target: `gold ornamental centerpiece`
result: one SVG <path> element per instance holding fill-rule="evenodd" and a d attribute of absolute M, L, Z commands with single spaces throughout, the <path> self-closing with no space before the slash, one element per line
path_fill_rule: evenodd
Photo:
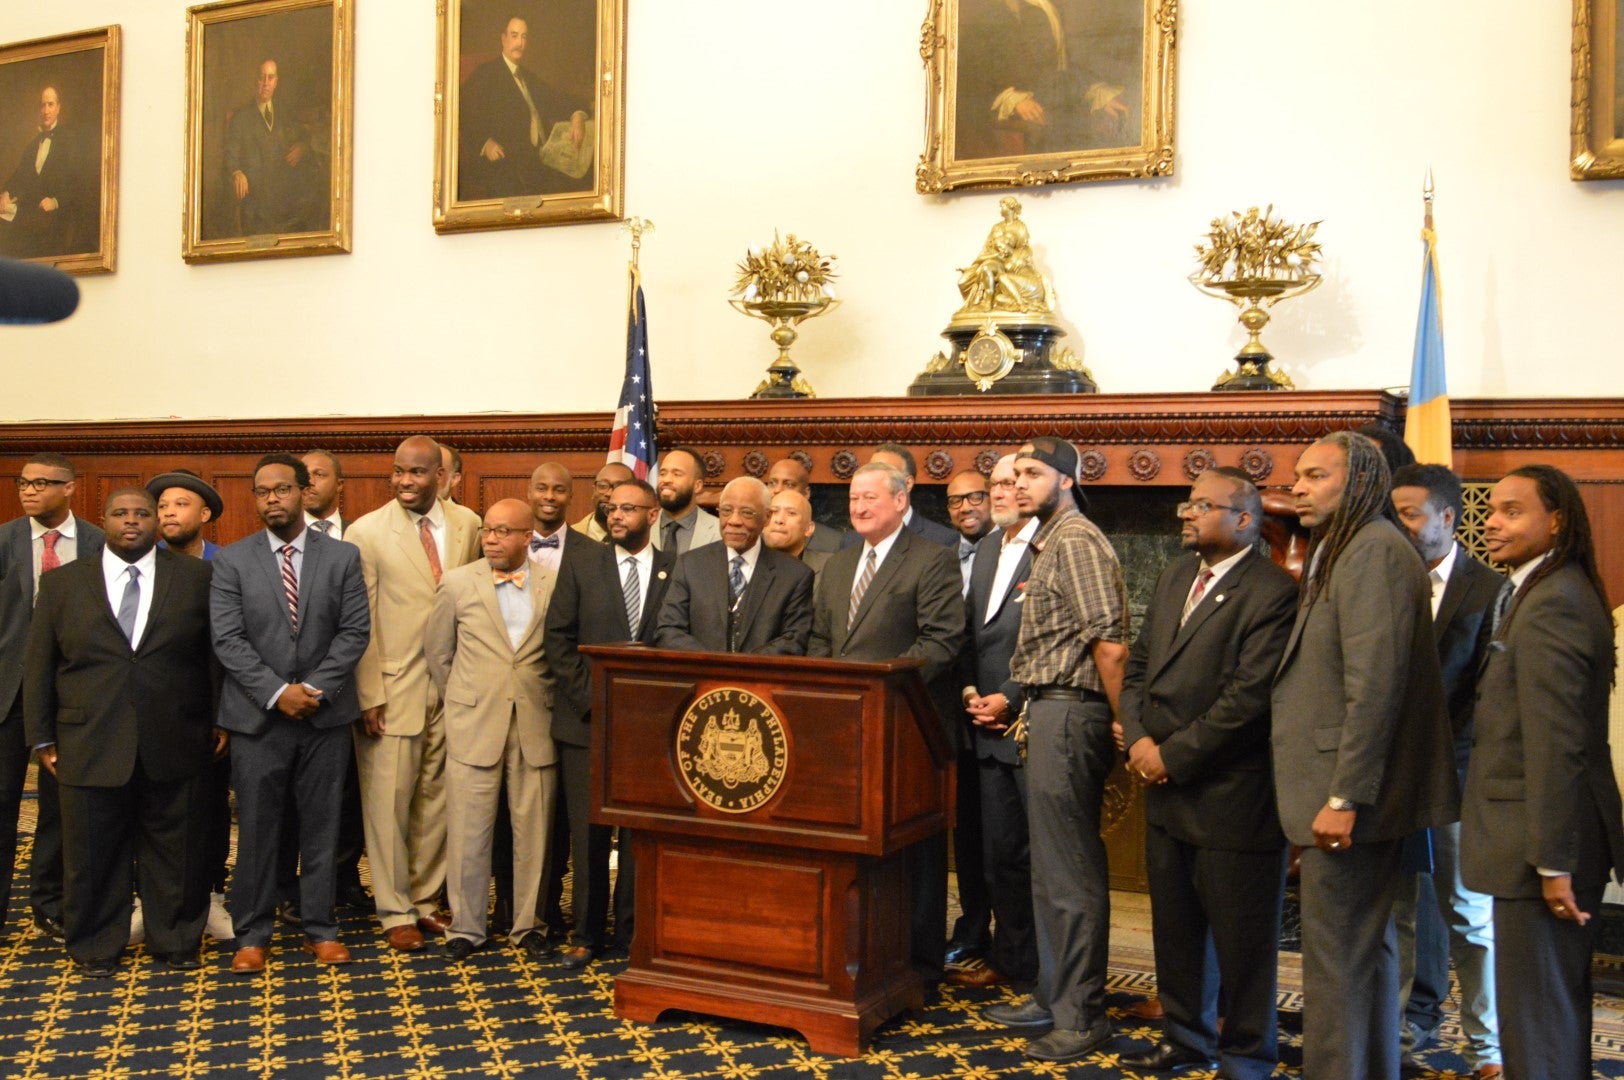
<path fill-rule="evenodd" d="M 1250 337 L 1236 357 L 1237 371 L 1222 373 L 1212 389 L 1228 391 L 1295 389 L 1289 377 L 1268 367 L 1274 358 L 1261 342 L 1260 333 L 1270 320 L 1269 310 L 1279 301 L 1311 291 L 1322 281 L 1314 266 L 1321 257 L 1320 245 L 1313 239 L 1320 221 L 1296 227 L 1275 217 L 1272 204 L 1260 213 L 1257 207 L 1212 220 L 1206 241 L 1195 246 L 1201 267 L 1188 278 L 1201 292 L 1227 300 L 1241 309 L 1239 321 Z"/>
<path fill-rule="evenodd" d="M 823 256 L 810 243 L 790 234 L 781 239 L 775 230 L 773 243 L 766 248 L 749 247 L 745 260 L 738 265 L 734 299 L 728 301 L 737 310 L 770 323 L 770 339 L 780 348 L 778 357 L 767 369 L 767 378 L 759 384 L 750 397 L 789 399 L 816 397 L 815 393 L 790 356 L 790 347 L 799 337 L 796 327 L 806 319 L 822 315 L 840 305 L 833 288 L 835 255 Z"/>

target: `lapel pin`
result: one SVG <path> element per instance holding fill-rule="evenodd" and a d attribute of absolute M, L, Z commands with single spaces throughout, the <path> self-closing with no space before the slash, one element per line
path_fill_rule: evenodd
<path fill-rule="evenodd" d="M 667 577 L 667 572 L 662 570 L 658 572 L 656 576 L 660 580 L 665 580 Z"/>
<path fill-rule="evenodd" d="M 1217 594 L 1214 599 L 1214 604 L 1221 604 L 1225 601 L 1227 594 Z"/>

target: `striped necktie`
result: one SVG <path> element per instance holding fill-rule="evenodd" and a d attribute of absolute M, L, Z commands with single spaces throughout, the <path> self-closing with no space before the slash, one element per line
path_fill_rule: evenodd
<path fill-rule="evenodd" d="M 293 559 L 296 549 L 292 544 L 284 544 L 279 551 L 282 557 L 281 574 L 291 624 L 296 631 L 298 625 L 298 581 L 293 564 Z"/>
<path fill-rule="evenodd" d="M 848 617 L 848 631 L 854 625 L 859 607 L 865 594 L 871 583 L 877 569 L 876 554 L 871 547 L 867 554 L 863 569 L 852 592 Z"/>
<path fill-rule="evenodd" d="M 641 613 L 641 587 L 636 558 L 629 555 L 624 561 L 625 571 L 623 582 L 623 596 L 630 634 L 632 640 L 637 639 Z"/>
<path fill-rule="evenodd" d="M 1197 607 L 1204 595 L 1207 587 L 1213 577 L 1213 573 L 1211 569 L 1203 567 L 1197 577 L 1182 612 L 1180 625 L 1187 621 L 1193 611 Z"/>

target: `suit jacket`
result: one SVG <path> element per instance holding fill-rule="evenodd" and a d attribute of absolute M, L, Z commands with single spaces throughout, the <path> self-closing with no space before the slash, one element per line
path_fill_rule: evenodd
<path fill-rule="evenodd" d="M 1453 733 L 1457 771 L 1463 779 L 1472 744 L 1477 675 L 1487 651 L 1492 629 L 1492 609 L 1505 578 L 1457 546 L 1456 560 L 1434 620 L 1434 639 L 1439 654 L 1441 675 Z"/>
<path fill-rule="evenodd" d="M 268 127 L 255 102 L 246 103 L 233 112 L 226 131 L 224 166 L 226 189 L 230 191 L 233 172 L 241 171 L 248 180 L 249 192 L 240 204 L 243 235 L 294 232 L 328 224 L 315 218 L 325 214 L 328 191 L 316 162 L 318 156 L 309 149 L 307 131 L 297 122 L 291 105 L 272 99 L 272 125 Z M 297 166 L 287 164 L 286 157 L 294 146 L 307 143 L 304 156 Z"/>
<path fill-rule="evenodd" d="M 24 678 L 25 725 L 29 745 L 55 744 L 58 750 L 57 777 L 63 784 L 103 788 L 121 787 L 131 780 L 138 763 L 148 778 L 165 783 L 197 774 L 211 763 L 215 704 L 209 614 L 210 564 L 159 549 L 152 575 L 150 613 L 138 647 L 133 652 L 108 601 L 101 557 L 77 559 L 43 576 L 29 633 Z"/>
<path fill-rule="evenodd" d="M 1170 563 L 1161 573 L 1126 666 L 1119 711 L 1126 747 L 1147 736 L 1158 745 L 1170 782 L 1146 789 L 1146 818 L 1179 840 L 1209 849 L 1269 851 L 1283 846 L 1270 763 L 1270 692 L 1294 618 L 1298 591 L 1293 577 L 1254 550 L 1224 574 L 1180 626 L 1182 610 L 1200 569 L 1201 557 L 1193 552 Z"/>
<path fill-rule="evenodd" d="M 93 251 L 99 247 L 100 221 L 99 193 L 100 179 L 99 138 L 92 144 L 78 137 L 76 129 L 59 123 L 52 133 L 51 148 L 41 171 L 34 171 L 43 133 L 38 133 L 25 145 L 16 167 L 1 190 L 8 191 L 17 203 L 17 217 L 8 225 L 0 222 L 0 253 L 20 258 L 39 257 Z M 44 198 L 57 199 L 58 209 L 47 212 L 38 208 Z"/>
<path fill-rule="evenodd" d="M 539 148 L 530 143 L 531 111 L 514 77 L 500 56 L 478 67 L 461 86 L 459 109 L 459 199 L 470 200 L 593 189 L 593 174 L 577 180 L 546 166 L 540 161 Z M 545 146 L 553 124 L 570 119 L 576 107 L 569 97 L 551 87 L 522 65 L 518 69 L 538 113 L 540 146 Z M 504 150 L 504 157 L 492 163 L 480 154 L 487 139 L 494 140 Z"/>
<path fill-rule="evenodd" d="M 797 559 L 761 545 L 753 572 L 734 614 L 729 595 L 728 564 L 734 552 L 719 542 L 692 549 L 677 559 L 657 621 L 654 644 L 658 647 L 693 651 L 732 652 L 802 656 L 811 631 L 813 572 Z"/>
<path fill-rule="evenodd" d="M 975 686 L 981 694 L 1002 693 L 1006 699 L 1011 717 L 1018 715 L 1023 705 L 1022 686 L 1010 677 L 1010 663 L 1018 637 L 1024 596 L 1021 588 L 1030 574 L 1032 559 L 1030 544 L 1024 545 L 1015 570 L 991 620 L 987 620 L 1004 532 L 997 528 L 978 542 L 966 604 L 966 643 L 961 655 L 959 682 L 962 686 Z M 977 758 L 995 760 L 1011 765 L 1021 764 L 1017 745 L 1002 732 L 993 733 L 971 724 L 963 710 Z"/>
<path fill-rule="evenodd" d="M 848 630 L 850 600 L 864 548 L 859 544 L 834 554 L 816 583 L 812 633 L 806 655 L 855 660 L 879 660 L 913 656 L 925 661 L 922 675 L 941 716 L 949 743 L 958 745 L 952 722 L 962 715 L 953 675 L 966 628 L 961 576 L 955 551 L 932 542 L 906 528 L 897 531 L 895 542 L 878 567 Z"/>
<path fill-rule="evenodd" d="M 32 535 L 28 517 L 22 516 L 0 525 L 0 723 L 9 716 L 21 689 L 28 631 L 35 604 Z M 106 537 L 101 529 L 81 518 L 75 518 L 76 558 L 99 560 Z"/>
<path fill-rule="evenodd" d="M 620 549 L 611 544 L 581 545 L 566 545 L 545 625 L 545 650 L 557 681 L 552 730 L 554 740 L 581 747 L 590 746 L 591 662 L 577 650 L 579 645 L 641 642 L 652 645 L 662 604 L 676 559 L 673 553 L 653 550 L 653 576 L 647 587 L 637 629 L 628 626 L 617 562 Z"/>
<path fill-rule="evenodd" d="M 843 533 L 841 529 L 821 523 L 817 523 L 812 535 L 809 539 L 805 551 L 823 554 L 831 554 L 839 550 L 842 545 Z M 814 566 L 814 571 L 820 567 Z"/>
<path fill-rule="evenodd" d="M 957 551 L 960 535 L 956 530 L 925 517 L 917 508 L 912 508 L 913 512 L 905 527 L 914 533 L 932 541 L 937 544 Z M 861 535 L 854 531 L 846 531 L 839 537 L 839 548 L 843 550 L 854 546 L 861 547 L 864 541 Z"/>
<path fill-rule="evenodd" d="M 551 733 L 553 678 L 543 649 L 545 616 L 556 580 L 553 572 L 531 564 L 526 583 L 533 602 L 532 619 L 517 649 L 513 646 L 500 607 L 489 561 L 483 558 L 444 575 L 425 632 L 425 651 L 431 678 L 444 700 L 447 755 L 462 763 L 479 768 L 491 768 L 503 760 L 510 720 L 515 723 L 524 763 L 537 769 L 557 761 Z"/>
<path fill-rule="evenodd" d="M 1357 803 L 1354 841 L 1392 840 L 1420 829 L 1457 820 L 1459 802 L 1450 728 L 1432 633 L 1431 592 L 1423 564 L 1412 545 L 1389 520 L 1378 519 L 1361 527 L 1338 558 L 1331 580 L 1311 606 L 1299 606 L 1272 692 L 1272 747 L 1280 817 L 1287 839 L 1304 847 L 1313 843 L 1311 822 L 1332 794 Z"/>
<path fill-rule="evenodd" d="M 255 736 L 286 716 L 265 703 L 284 685 L 304 682 L 322 691 L 320 707 L 305 721 L 315 728 L 330 728 L 354 722 L 361 713 L 355 686 L 355 669 L 371 638 L 371 619 L 359 550 L 307 527 L 300 569 L 297 628 L 289 615 L 280 562 L 264 529 L 221 549 L 215 558 L 211 598 L 214 649 L 226 676 L 221 695 L 218 727 Z"/>
<path fill-rule="evenodd" d="M 1612 620 L 1583 572 L 1570 564 L 1524 585 L 1490 647 L 1477 685 L 1476 737 L 1469 765 L 1462 822 L 1461 869 L 1464 883 L 1473 890 L 1504 898 L 1541 897 L 1537 867 L 1572 874 L 1574 889 L 1603 885 L 1611 867 L 1624 867 L 1624 833 L 1621 829 L 1621 804 L 1608 741 L 1608 701 L 1614 665 Z"/>
<path fill-rule="evenodd" d="M 393 500 L 350 524 L 344 539 L 360 549 L 373 635 L 356 669 L 361 710 L 386 704 L 386 735 L 420 735 L 431 707 L 432 688 L 423 649 L 423 633 L 437 588 L 418 530 L 398 501 Z M 442 573 L 479 558 L 479 515 L 454 503 L 442 502 L 446 531 Z"/>
<path fill-rule="evenodd" d="M 713 515 L 701 508 L 697 510 L 693 530 L 693 538 L 687 550 L 691 551 L 707 544 L 721 542 L 720 521 Z M 663 548 L 663 526 L 668 520 L 662 511 L 660 519 L 655 523 L 651 539 L 657 549 Z"/>
<path fill-rule="evenodd" d="M 832 556 L 833 552 L 818 550 L 814 550 L 809 546 L 801 552 L 800 561 L 814 573 L 814 581 L 820 575 Z"/>

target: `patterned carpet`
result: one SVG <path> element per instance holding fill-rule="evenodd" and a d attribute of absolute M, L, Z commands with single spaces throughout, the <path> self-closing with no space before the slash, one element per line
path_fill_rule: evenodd
<path fill-rule="evenodd" d="M 815 1056 L 795 1033 L 781 1029 L 668 1012 L 657 1026 L 620 1021 L 612 1011 L 613 979 L 626 961 L 613 956 L 579 974 L 528 962 L 501 939 L 460 966 L 446 963 L 437 947 L 412 956 L 388 952 L 371 919 L 346 918 L 340 932 L 357 959 L 346 968 L 323 969 L 299 951 L 299 931 L 282 929 L 265 975 L 245 978 L 228 972 L 229 953 L 207 942 L 202 971 L 173 973 L 136 947 L 114 980 L 78 979 L 58 945 L 17 925 L 27 904 L 14 901 L 0 958 L 0 1075 L 10 1080 L 38 1078 L 280 1078 L 627 1077 L 691 1078 L 798 1077 L 863 1078 L 1134 1077 L 1117 1065 L 1120 1055 L 1146 1048 L 1160 1032 L 1123 1011 L 1155 992 L 1148 946 L 1148 913 L 1143 896 L 1115 895 L 1109 1001 L 1117 1036 L 1105 1049 L 1072 1066 L 1045 1066 L 1022 1057 L 1023 1039 L 979 1019 L 979 1010 L 1005 994 L 948 988 L 936 1005 L 882 1027 L 864 1059 L 846 1060 Z M 1624 1001 L 1597 998 L 1597 1054 L 1610 1058 L 1597 1076 L 1624 1077 Z M 1282 1023 L 1287 1075 L 1300 1063 L 1297 957 L 1282 958 Z M 1454 1077 L 1465 1065 L 1453 1051 L 1461 1033 L 1450 1023 L 1442 1047 L 1423 1056 L 1430 1077 Z M 32 806 L 25 808 L 23 856 L 31 840 Z M 1190 1071 L 1180 1077 L 1210 1078 L 1210 1071 Z"/>

